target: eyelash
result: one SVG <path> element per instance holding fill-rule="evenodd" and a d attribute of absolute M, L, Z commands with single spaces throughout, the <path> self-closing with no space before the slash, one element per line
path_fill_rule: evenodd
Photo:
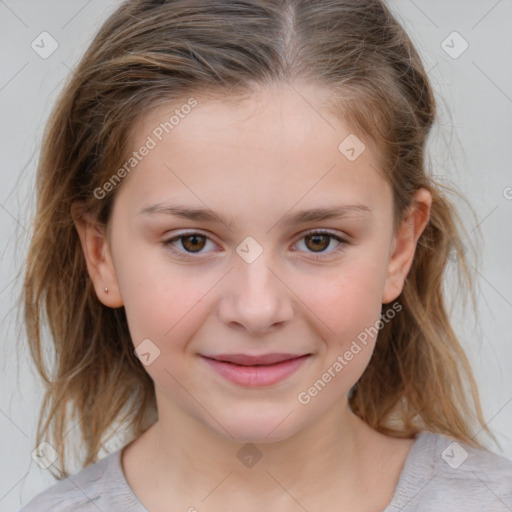
<path fill-rule="evenodd" d="M 344 249 L 348 242 L 339 236 L 331 232 L 323 230 L 310 230 L 302 235 L 299 241 L 308 236 L 315 235 L 325 235 L 339 242 L 339 246 L 330 252 L 310 252 L 318 258 L 325 258 L 338 253 Z M 162 245 L 174 253 L 183 257 L 192 256 L 195 254 L 200 255 L 204 253 L 197 252 L 199 253 L 186 252 L 179 250 L 172 246 L 172 243 L 193 235 L 197 235 L 204 237 L 208 240 L 212 240 L 208 236 L 202 233 L 194 231 L 186 232 L 166 240 L 162 242 Z"/>

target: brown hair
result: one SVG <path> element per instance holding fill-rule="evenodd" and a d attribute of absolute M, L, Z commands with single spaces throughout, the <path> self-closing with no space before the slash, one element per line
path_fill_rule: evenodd
<path fill-rule="evenodd" d="M 78 425 L 85 445 L 84 467 L 96 461 L 108 430 L 116 423 L 128 426 L 129 436 L 136 437 L 157 419 L 154 384 L 134 352 L 123 308 L 109 309 L 97 300 L 70 211 L 77 201 L 102 224 L 107 224 L 117 188 L 100 200 L 93 194 L 130 155 L 130 131 L 143 113 L 163 103 L 178 102 L 193 95 L 242 99 L 258 87 L 281 82 L 318 84 L 332 91 L 330 107 L 358 133 L 375 142 L 382 156 L 381 171 L 393 188 L 396 227 L 411 204 L 414 191 L 423 186 L 434 195 L 430 220 L 418 243 L 414 261 L 399 299 L 404 309 L 380 330 L 373 357 L 350 397 L 351 410 L 376 430 L 395 437 L 410 437 L 424 429 L 476 445 L 473 427 L 491 433 L 484 424 L 476 386 L 469 364 L 450 323 L 443 296 L 444 273 L 452 250 L 458 255 L 458 286 L 474 292 L 462 242 L 462 222 L 444 192 L 454 191 L 428 177 L 424 160 L 427 138 L 436 117 L 434 94 L 423 65 L 410 39 L 382 0 L 237 0 L 130 0 L 123 3 L 104 23 L 62 91 L 45 130 L 37 177 L 37 204 L 23 290 L 24 318 L 31 354 L 47 388 L 38 423 L 36 445 L 47 440 L 60 456 L 59 479 L 68 476 L 65 460 L 67 432 Z M 55 358 L 53 367 L 43 361 L 41 327 L 48 323 Z"/>

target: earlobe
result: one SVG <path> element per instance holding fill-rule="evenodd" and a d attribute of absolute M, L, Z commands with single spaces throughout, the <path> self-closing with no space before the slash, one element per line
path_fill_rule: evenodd
<path fill-rule="evenodd" d="M 406 278 L 412 265 L 418 241 L 429 221 L 432 202 L 432 195 L 427 189 L 421 188 L 416 192 L 412 205 L 402 221 L 396 233 L 393 238 L 393 247 L 391 256 L 388 265 L 387 274 L 384 286 L 382 298 L 382 303 L 385 304 L 389 303 L 396 299 L 402 292 Z"/>
<path fill-rule="evenodd" d="M 79 205 L 73 205 L 72 212 L 73 220 L 80 239 L 81 246 L 87 266 L 88 273 L 93 283 L 98 299 L 105 305 L 112 308 L 121 307 L 123 304 L 111 255 L 105 227 L 100 224 L 87 213 L 79 212 Z"/>

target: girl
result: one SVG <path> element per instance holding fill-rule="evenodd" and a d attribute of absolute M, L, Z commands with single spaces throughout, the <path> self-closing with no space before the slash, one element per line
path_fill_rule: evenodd
<path fill-rule="evenodd" d="M 25 320 L 32 354 L 47 387 L 34 458 L 61 480 L 34 498 L 22 511 L 287 511 L 512 510 L 512 462 L 484 449 L 474 437 L 486 428 L 468 361 L 451 327 L 442 292 L 444 269 L 453 250 L 458 255 L 461 273 L 470 281 L 454 208 L 424 168 L 426 140 L 435 118 L 435 100 L 425 70 L 409 38 L 381 0 L 242 0 L 128 0 L 103 25 L 61 95 L 47 128 L 38 173 L 38 204 L 24 287 Z M 86 451 L 83 469 L 73 476 L 65 469 L 69 427 L 79 427 Z M 127 444 L 99 461 L 98 454 L 111 428 L 128 425 Z M 43 365 L 41 328 L 47 318 L 57 366 Z"/>

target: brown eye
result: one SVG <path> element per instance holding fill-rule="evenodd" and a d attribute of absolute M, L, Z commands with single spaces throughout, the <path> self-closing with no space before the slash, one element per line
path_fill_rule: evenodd
<path fill-rule="evenodd" d="M 306 246 L 310 249 L 316 252 L 319 251 L 323 251 L 329 246 L 332 236 L 324 234 L 312 234 L 305 237 L 306 242 Z"/>
<path fill-rule="evenodd" d="M 326 231 L 311 231 L 304 234 L 297 245 L 299 246 L 303 243 L 304 247 L 299 247 L 299 249 L 307 253 L 314 254 L 327 257 L 344 249 L 347 244 L 345 240 L 333 233 Z M 335 244 L 331 244 L 334 240 Z"/>
<path fill-rule="evenodd" d="M 179 255 L 196 254 L 204 254 L 208 252 L 208 241 L 214 246 L 214 242 L 206 235 L 197 232 L 191 232 L 189 233 L 184 233 L 162 242 L 163 245 Z"/>
<path fill-rule="evenodd" d="M 201 251 L 204 247 L 206 243 L 206 237 L 202 235 L 194 234 L 178 237 L 181 239 L 181 243 L 184 249 L 190 252 L 197 252 Z"/>

